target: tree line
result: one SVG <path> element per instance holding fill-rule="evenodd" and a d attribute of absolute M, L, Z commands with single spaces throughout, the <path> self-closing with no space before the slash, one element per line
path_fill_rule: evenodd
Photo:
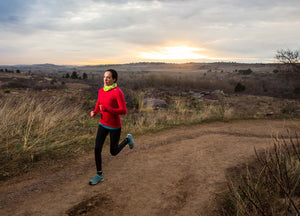
<path fill-rule="evenodd" d="M 81 79 L 85 80 L 89 77 L 88 76 L 85 72 L 82 74 L 82 77 L 78 75 L 76 71 L 73 71 L 71 75 L 68 73 L 67 72 L 64 76 L 63 74 L 63 78 L 79 79 Z"/>

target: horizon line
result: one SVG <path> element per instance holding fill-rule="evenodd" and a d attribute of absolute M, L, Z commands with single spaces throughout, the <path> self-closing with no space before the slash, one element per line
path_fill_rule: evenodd
<path fill-rule="evenodd" d="M 36 66 L 40 65 L 43 66 L 47 65 L 60 66 L 70 67 L 74 66 L 78 67 L 93 66 L 101 66 L 116 65 L 120 65 L 139 64 L 176 64 L 180 65 L 185 64 L 216 64 L 220 63 L 231 64 L 283 64 L 280 62 L 251 62 L 253 63 L 247 62 L 227 61 L 206 62 L 183 62 L 179 63 L 173 62 L 168 62 L 152 61 L 146 62 L 148 61 L 142 61 L 140 62 L 121 63 L 117 63 L 89 64 L 64 64 L 46 63 L 42 63 L 22 64 L 0 64 L 1 67 L 8 67 L 27 66 Z"/>

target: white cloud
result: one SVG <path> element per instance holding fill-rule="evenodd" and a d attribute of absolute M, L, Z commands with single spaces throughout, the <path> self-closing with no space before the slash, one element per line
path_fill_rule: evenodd
<path fill-rule="evenodd" d="M 30 0 L 26 1 L 16 0 L 2 0 L 0 4 L 0 52 L 1 56 L 0 65 L 13 60 L 5 58 L 5 53 L 9 53 L 9 58 L 16 56 L 24 56 L 28 59 L 32 58 L 32 64 L 37 58 L 39 62 L 49 62 L 48 58 L 53 59 L 53 63 L 61 62 L 65 59 L 77 61 L 88 58 L 99 59 L 114 59 L 123 62 L 133 59 L 141 52 L 159 47 L 176 46 L 181 44 L 198 48 L 205 48 L 205 54 L 221 57 L 245 57 L 272 58 L 277 48 L 299 48 L 300 26 L 300 2 L 295 0 L 288 0 L 283 2 L 278 0 L 254 1 L 224 0 L 179 0 L 175 1 L 159 0 L 72 0 L 62 0 L 44 1 Z"/>

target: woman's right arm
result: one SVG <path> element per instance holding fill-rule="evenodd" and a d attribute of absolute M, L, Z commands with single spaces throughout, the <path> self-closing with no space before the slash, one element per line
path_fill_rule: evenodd
<path fill-rule="evenodd" d="M 99 107 L 100 103 L 100 94 L 98 91 L 98 97 L 96 105 L 95 104 L 95 109 L 94 110 L 90 112 L 90 116 L 95 116 L 100 110 L 100 105 Z"/>

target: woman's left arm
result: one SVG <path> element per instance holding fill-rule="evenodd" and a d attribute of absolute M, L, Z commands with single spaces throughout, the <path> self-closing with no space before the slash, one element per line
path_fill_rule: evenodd
<path fill-rule="evenodd" d="M 106 111 L 111 113 L 113 114 L 122 115 L 127 113 L 127 109 L 125 100 L 123 92 L 119 89 L 116 93 L 116 97 L 118 105 L 118 108 L 115 108 L 106 106 L 102 106 L 102 111 Z"/>

